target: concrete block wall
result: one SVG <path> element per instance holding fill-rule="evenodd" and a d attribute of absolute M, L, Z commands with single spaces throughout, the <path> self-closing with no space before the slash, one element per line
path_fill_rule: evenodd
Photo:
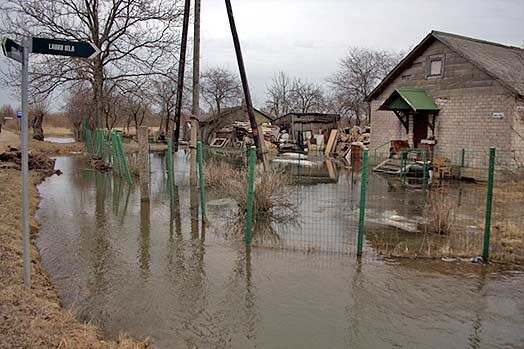
<path fill-rule="evenodd" d="M 407 87 L 425 89 L 439 106 L 440 111 L 435 120 L 436 157 L 447 157 L 454 163 L 459 164 L 462 148 L 466 149 L 466 166 L 486 168 L 489 162 L 489 149 L 492 145 L 498 149 L 497 164 L 501 166 L 511 166 L 516 163 L 512 159 L 515 148 L 521 149 L 524 156 L 524 138 L 518 137 L 512 128 L 516 123 L 516 114 L 517 102 L 512 94 L 498 82 L 446 46 L 437 41 L 432 44 L 421 55 L 382 91 L 380 95 L 372 101 L 371 132 L 370 150 L 376 148 L 389 140 L 402 139 L 412 142 L 411 132 L 407 135 L 404 127 L 393 112 L 376 110 L 396 88 Z M 427 78 L 425 65 L 431 55 L 443 55 L 444 59 L 443 76 L 438 78 Z M 520 134 L 524 137 L 524 120 L 518 126 Z M 382 153 L 389 151 L 389 147 L 383 147 Z M 496 118 L 501 113 L 505 114 L 503 118 Z M 410 131 L 412 131 L 412 122 L 410 122 Z M 427 134 L 432 134 L 429 128 Z M 518 103 L 524 104 L 522 100 Z"/>

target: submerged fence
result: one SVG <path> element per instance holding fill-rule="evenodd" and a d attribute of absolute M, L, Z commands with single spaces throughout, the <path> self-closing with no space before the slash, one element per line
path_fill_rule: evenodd
<path fill-rule="evenodd" d="M 491 149 L 481 152 L 461 151 L 457 159 L 439 165 L 423 151 L 408 148 L 398 160 L 399 173 L 377 172 L 377 167 L 387 159 L 377 158 L 373 152 L 365 152 L 348 163 L 338 159 L 327 159 L 320 154 L 273 156 L 270 171 L 263 171 L 262 164 L 255 161 L 256 149 L 216 149 L 199 144 L 196 152 L 200 195 L 198 199 L 202 218 L 211 228 L 228 217 L 233 224 L 223 226 L 218 230 L 226 237 L 234 236 L 255 247 L 297 251 L 345 254 L 374 258 L 378 255 L 410 257 L 467 258 L 475 261 L 524 262 L 524 217 L 521 212 L 524 205 L 524 181 L 508 163 L 504 152 Z M 120 133 L 114 133 L 91 136 L 95 143 L 86 147 L 87 152 L 106 158 L 124 179 L 129 177 Z M 165 187 L 172 193 L 175 186 L 172 150 L 168 145 L 166 173 L 169 185 Z M 109 140 L 111 147 L 109 151 L 106 145 Z M 90 139 L 86 130 L 86 141 Z"/>
<path fill-rule="evenodd" d="M 297 250 L 312 252 L 320 251 L 374 256 L 378 253 L 386 256 L 446 258 L 452 260 L 461 258 L 477 262 L 491 260 L 510 263 L 524 261 L 524 218 L 521 213 L 524 206 L 524 182 L 514 169 L 507 167 L 507 159 L 493 148 L 475 154 L 477 166 L 480 156 L 485 156 L 484 167 L 474 168 L 468 167 L 467 150 L 458 165 L 452 165 L 451 174 L 442 178 L 434 176 L 435 171 L 422 153 L 421 166 L 423 173 L 393 175 L 376 173 L 372 161 L 368 161 L 368 151 L 364 152 L 361 160 L 354 161 L 350 166 L 319 158 L 317 162 L 311 156 L 307 159 L 297 155 L 295 159 L 286 159 L 284 167 L 278 165 L 282 163 L 281 157 L 273 161 L 274 168 L 282 170 L 292 177 L 292 183 L 286 186 L 290 196 L 296 205 L 296 218 L 289 222 L 282 221 L 264 222 L 265 228 L 257 227 L 260 222 L 254 222 L 253 233 L 253 245 L 257 246 Z M 257 237 L 257 230 L 267 231 L 269 224 L 273 235 L 271 240 L 262 234 Z M 255 192 L 266 185 L 259 174 Z"/>

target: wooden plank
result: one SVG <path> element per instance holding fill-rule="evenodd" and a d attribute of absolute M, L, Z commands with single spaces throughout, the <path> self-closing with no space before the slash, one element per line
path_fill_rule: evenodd
<path fill-rule="evenodd" d="M 336 129 L 332 129 L 329 137 L 328 142 L 325 149 L 325 155 L 328 156 L 331 154 L 336 142 L 338 134 L 338 130 Z"/>

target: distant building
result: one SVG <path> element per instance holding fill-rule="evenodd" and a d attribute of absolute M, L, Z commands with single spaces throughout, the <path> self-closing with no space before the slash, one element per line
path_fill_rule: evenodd
<path fill-rule="evenodd" d="M 486 167 L 488 149 L 492 146 L 497 148 L 497 163 L 513 167 L 524 166 L 524 50 L 519 48 L 437 31 L 432 31 L 393 69 L 368 97 L 371 102 L 371 148 L 386 156 L 389 151 L 389 142 L 393 140 L 406 140 L 411 147 L 425 147 L 433 151 L 435 156 L 448 158 L 455 163 L 459 161 L 462 149 L 466 149 L 466 163 L 471 167 Z"/>
<path fill-rule="evenodd" d="M 299 133 L 301 133 L 302 139 L 305 140 L 312 138 L 316 134 L 321 134 L 325 130 L 337 129 L 340 118 L 339 114 L 313 113 L 289 113 L 274 120 L 274 124 L 288 131 L 293 140 L 299 139 Z"/>
<path fill-rule="evenodd" d="M 231 130 L 227 132 L 232 132 L 232 125 L 236 122 L 246 122 L 249 126 L 249 118 L 246 106 L 235 106 L 237 107 L 225 108 L 221 110 L 220 114 L 216 114 L 210 113 L 202 115 L 199 120 L 201 140 L 206 144 L 210 144 L 215 137 L 224 137 L 224 130 Z M 266 114 L 257 109 L 254 109 L 255 117 L 256 121 L 259 126 L 265 123 L 271 124 L 273 120 Z"/>

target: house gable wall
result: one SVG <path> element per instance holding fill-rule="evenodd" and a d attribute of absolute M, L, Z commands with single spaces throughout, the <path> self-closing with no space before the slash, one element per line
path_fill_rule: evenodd
<path fill-rule="evenodd" d="M 410 135 L 406 134 L 405 129 L 392 111 L 379 111 L 378 108 L 396 88 L 407 87 L 425 89 L 439 106 L 440 111 L 436 118 L 435 137 L 437 141 L 435 156 L 445 156 L 455 163 L 459 163 L 462 149 L 466 149 L 466 165 L 474 167 L 486 167 L 489 147 L 494 145 L 498 150 L 498 159 L 505 163 L 511 162 L 510 153 L 512 146 L 511 128 L 515 107 L 515 97 L 497 81 L 439 41 L 435 40 L 395 79 L 372 101 L 371 132 L 372 132 L 370 149 L 374 149 L 391 140 L 408 140 L 412 143 L 412 116 L 410 122 Z M 443 56 L 443 77 L 426 77 L 430 58 L 437 55 Z M 385 146 L 379 151 L 383 156 L 389 152 L 389 146 Z M 494 118 L 492 113 L 504 113 L 505 117 L 501 119 Z M 430 129 L 427 135 L 431 135 Z"/>

